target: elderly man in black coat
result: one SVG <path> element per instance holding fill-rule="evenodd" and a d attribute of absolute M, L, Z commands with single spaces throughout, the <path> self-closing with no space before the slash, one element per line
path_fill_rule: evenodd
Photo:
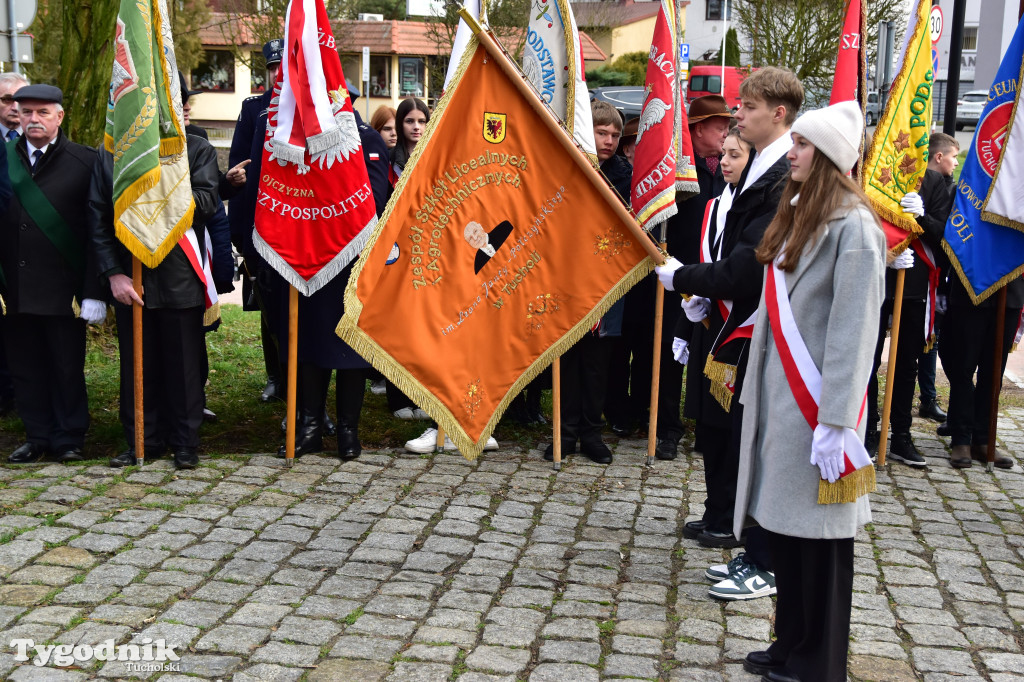
<path fill-rule="evenodd" d="M 8 144 L 6 170 L 15 191 L 0 226 L 0 284 L 7 309 L 4 339 L 14 386 L 17 409 L 25 427 L 27 441 L 8 457 L 10 463 L 36 463 L 49 451 L 61 462 L 80 460 L 89 418 L 84 369 L 86 340 L 85 323 L 104 320 L 106 312 L 99 283 L 87 255 L 87 232 L 83 212 L 96 150 L 69 141 L 59 127 L 63 119 L 62 90 L 48 85 L 29 85 L 16 91 L 24 134 Z"/>

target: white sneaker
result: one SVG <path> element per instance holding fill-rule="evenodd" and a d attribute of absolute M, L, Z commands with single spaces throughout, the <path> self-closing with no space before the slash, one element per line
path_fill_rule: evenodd
<path fill-rule="evenodd" d="M 760 571 L 752 564 L 744 562 L 742 566 L 728 578 L 709 588 L 708 595 L 719 600 L 727 601 L 746 600 L 773 595 L 777 593 L 774 572 Z"/>
<path fill-rule="evenodd" d="M 721 564 L 713 565 L 706 569 L 704 577 L 714 583 L 717 583 L 727 579 L 739 570 L 745 563 L 745 553 L 740 553 L 726 564 Z"/>
<path fill-rule="evenodd" d="M 415 439 L 410 440 L 405 443 L 406 450 L 416 453 L 425 454 L 435 452 L 436 448 L 437 434 L 437 429 L 433 427 L 426 429 L 422 435 Z M 493 437 L 489 437 L 483 448 L 484 451 L 496 451 L 499 447 L 498 442 Z M 443 449 L 446 451 L 453 451 L 458 449 L 446 434 Z"/>
<path fill-rule="evenodd" d="M 378 380 L 376 381 L 371 381 L 370 389 L 372 394 L 377 395 L 381 395 L 386 393 L 386 385 L 384 380 Z"/>
<path fill-rule="evenodd" d="M 430 419 L 429 415 L 422 409 L 417 407 L 412 412 L 414 419 Z"/>
<path fill-rule="evenodd" d="M 431 453 L 436 450 L 437 432 L 436 428 L 432 427 L 425 430 L 422 435 L 405 443 L 405 449 L 411 452 L 423 454 Z M 456 450 L 454 443 L 445 435 L 444 450 L 449 451 Z"/>
<path fill-rule="evenodd" d="M 393 415 L 397 418 L 404 420 L 411 420 L 415 418 L 414 412 L 413 408 L 409 407 L 405 407 L 400 409 L 393 412 Z"/>

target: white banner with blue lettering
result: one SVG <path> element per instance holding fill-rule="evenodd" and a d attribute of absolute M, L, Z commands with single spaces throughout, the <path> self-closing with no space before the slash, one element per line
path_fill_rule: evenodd
<path fill-rule="evenodd" d="M 580 37 L 572 11 L 567 0 L 532 0 L 530 18 L 523 54 L 523 72 L 540 96 L 564 123 L 582 149 L 591 156 L 596 154 L 589 97 L 584 74 L 585 67 Z"/>

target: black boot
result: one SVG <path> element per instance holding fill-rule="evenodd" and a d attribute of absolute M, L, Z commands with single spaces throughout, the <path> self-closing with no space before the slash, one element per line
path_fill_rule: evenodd
<path fill-rule="evenodd" d="M 919 416 L 936 422 L 941 423 L 946 421 L 947 415 L 938 404 L 936 400 L 922 401 L 918 412 Z"/>
<path fill-rule="evenodd" d="M 567 455 L 574 454 L 577 450 L 577 442 L 578 438 L 576 425 L 571 425 L 563 423 L 561 429 L 560 437 L 561 441 L 561 453 L 563 461 Z M 547 461 L 553 461 L 553 442 L 544 449 L 543 457 Z"/>
<path fill-rule="evenodd" d="M 865 438 L 864 442 L 865 448 L 873 460 L 877 455 L 880 439 L 880 435 L 877 429 L 874 425 L 869 425 L 865 433 Z"/>
<path fill-rule="evenodd" d="M 361 454 L 361 446 L 358 435 L 358 424 L 365 394 L 365 370 L 360 369 L 354 370 L 337 370 L 336 389 L 336 397 L 338 420 L 338 454 L 343 459 L 355 459 Z"/>
<path fill-rule="evenodd" d="M 541 398 L 543 390 L 536 379 L 523 390 L 526 395 L 526 413 L 530 423 L 544 425 L 547 421 L 543 414 L 541 406 Z"/>
<path fill-rule="evenodd" d="M 295 456 L 321 451 L 324 426 L 323 416 L 325 411 L 327 390 L 332 370 L 326 370 L 308 363 L 300 363 L 297 368 L 297 398 L 298 408 L 295 443 Z M 278 457 L 286 457 L 286 446 L 282 445 L 278 452 Z"/>

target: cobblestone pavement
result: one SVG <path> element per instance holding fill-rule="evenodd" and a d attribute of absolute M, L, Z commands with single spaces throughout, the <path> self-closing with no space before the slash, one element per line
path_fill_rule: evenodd
<path fill-rule="evenodd" d="M 753 680 L 739 665 L 746 652 L 763 649 L 771 636 L 773 600 L 721 604 L 707 598 L 703 569 L 730 556 L 680 538 L 682 522 L 701 513 L 704 489 L 699 457 L 690 454 L 644 469 L 643 441 L 619 442 L 612 466 L 598 466 L 577 455 L 556 475 L 537 452 L 498 451 L 472 464 L 456 454 L 422 456 L 381 450 L 344 464 L 328 456 L 306 456 L 288 470 L 273 456 L 206 459 L 197 471 L 175 472 L 166 459 L 127 473 L 102 466 L 0 467 L 0 649 L 0 676 L 15 681 L 107 678 L 353 681 L 565 682 L 631 678 L 678 681 Z M 853 680 L 1024 680 L 1021 627 L 1024 618 L 1024 479 L 1021 468 L 989 474 L 979 467 L 961 471 L 949 468 L 944 444 L 922 422 L 914 437 L 930 461 L 925 472 L 894 463 L 880 473 L 872 526 L 857 538 L 850 674 Z M 14 638 L 74 646 L 163 640 L 181 656 L 174 672 L 128 672 L 124 662 L 88 662 L 65 668 L 18 662 L 9 644 Z M 1024 454 L 1024 409 L 1004 411 L 1000 437 L 1017 458 Z"/>

